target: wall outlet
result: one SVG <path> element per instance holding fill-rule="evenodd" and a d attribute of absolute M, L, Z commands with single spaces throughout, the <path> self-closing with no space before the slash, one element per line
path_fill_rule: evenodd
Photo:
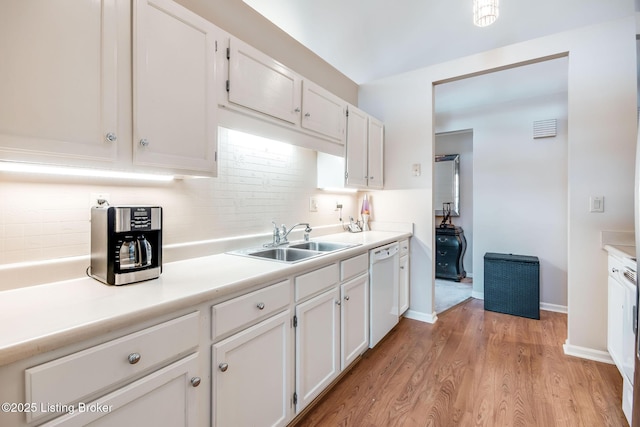
<path fill-rule="evenodd" d="M 110 202 L 110 194 L 108 193 L 90 193 L 89 205 L 90 207 L 99 206 L 109 206 Z"/>
<path fill-rule="evenodd" d="M 317 198 L 312 196 L 312 197 L 309 198 L 309 211 L 312 212 L 317 212 L 318 210 L 318 205 Z"/>

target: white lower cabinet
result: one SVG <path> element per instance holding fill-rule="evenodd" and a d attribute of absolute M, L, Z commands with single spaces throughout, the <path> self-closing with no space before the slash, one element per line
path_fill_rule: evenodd
<path fill-rule="evenodd" d="M 341 370 L 345 369 L 365 351 L 368 349 L 369 339 L 369 277 L 367 273 L 359 277 L 341 285 Z"/>
<path fill-rule="evenodd" d="M 410 284 L 410 275 L 409 252 L 409 243 L 408 238 L 399 242 L 400 249 L 399 268 L 400 277 L 399 280 L 399 291 L 398 298 L 399 307 L 398 314 L 401 315 L 408 310 L 409 306 Z"/>
<path fill-rule="evenodd" d="M 105 336 L 104 342 L 79 351 L 68 352 L 63 349 L 20 362 L 14 369 L 10 368 L 0 374 L 4 380 L 15 381 L 22 377 L 24 384 L 24 393 L 20 398 L 5 389 L 1 400 L 30 403 L 29 409 L 15 414 L 0 414 L 0 426 L 44 425 L 49 426 L 84 426 L 90 424 L 96 426 L 148 425 L 172 427 L 201 425 L 199 402 L 202 398 L 201 371 L 199 358 L 200 312 L 196 311 L 120 337 Z M 22 389 L 16 385 L 13 389 Z"/>
<path fill-rule="evenodd" d="M 78 404 L 74 412 L 55 419 L 43 426 L 83 427 L 89 424 L 93 426 L 116 427 L 131 425 L 146 425 L 164 427 L 183 427 L 200 425 L 197 419 L 197 387 L 202 379 L 194 375 L 198 371 L 197 352 L 183 359 L 144 377 L 107 395 L 95 400 Z"/>
<path fill-rule="evenodd" d="M 295 310 L 296 338 L 296 392 L 297 398 L 296 409 L 298 413 L 305 407 L 336 378 L 340 371 L 340 296 L 338 288 L 333 288 L 303 303 L 297 305 Z"/>
<path fill-rule="evenodd" d="M 292 372 L 290 360 L 291 332 L 290 311 L 287 310 L 240 332 L 214 345 L 212 351 L 212 367 L 213 425 L 218 427 L 284 426 L 290 420 L 292 412 Z"/>

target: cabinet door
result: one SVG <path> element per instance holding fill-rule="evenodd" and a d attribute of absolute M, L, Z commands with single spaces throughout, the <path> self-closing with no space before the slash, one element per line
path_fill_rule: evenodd
<path fill-rule="evenodd" d="M 111 139 L 117 138 L 118 60 L 126 64 L 126 53 L 118 50 L 119 27 L 126 26 L 128 22 L 119 22 L 116 0 L 74 1 L 3 0 L 0 4 L 0 56 L 3 64 L 0 68 L 0 149 L 2 159 L 81 164 L 88 159 L 114 161 L 117 155 L 116 143 L 108 140 L 106 134 L 113 133 Z"/>
<path fill-rule="evenodd" d="M 345 140 L 346 112 L 347 105 L 343 100 L 317 85 L 307 80 L 303 81 L 302 102 L 302 110 L 303 116 L 300 123 L 302 127 L 316 132 L 331 138 L 343 144 Z"/>
<path fill-rule="evenodd" d="M 399 314 L 402 315 L 409 307 L 409 255 L 400 256 L 399 265 L 400 276 L 399 283 Z"/>
<path fill-rule="evenodd" d="M 215 92 L 215 26 L 202 18 L 170 0 L 136 0 L 134 14 L 134 162 L 139 165 L 168 167 L 212 176 L 216 175 L 217 107 Z"/>
<path fill-rule="evenodd" d="M 368 125 L 366 113 L 356 108 L 349 106 L 349 112 L 347 124 L 346 153 L 346 185 L 352 187 L 359 187 L 364 188 L 367 184 L 367 151 Z"/>
<path fill-rule="evenodd" d="M 214 426 L 222 427 L 231 426 L 284 426 L 290 420 L 292 393 L 291 387 L 292 367 L 290 360 L 291 330 L 290 311 L 288 310 L 213 345 L 212 357 L 212 393 Z"/>
<path fill-rule="evenodd" d="M 300 120 L 301 104 L 301 81 L 300 77 L 284 66 L 256 49 L 234 38 L 231 37 L 229 51 L 229 66 L 228 99 L 230 103 L 236 104 L 292 124 L 298 124 Z"/>
<path fill-rule="evenodd" d="M 310 300 L 296 306 L 297 325 L 296 330 L 296 389 L 297 397 L 296 412 L 298 413 L 305 407 L 336 378 L 340 370 L 339 336 L 340 306 L 340 297 L 338 288 L 334 288 Z"/>
<path fill-rule="evenodd" d="M 623 338 L 624 303 L 625 295 L 625 291 L 623 285 L 613 278 L 608 276 L 608 332 L 607 347 L 610 354 L 615 363 L 620 368 L 622 366 L 624 345 Z"/>
<path fill-rule="evenodd" d="M 61 426 L 66 427 L 91 425 L 97 427 L 112 427 L 140 425 L 182 427 L 203 425 L 205 420 L 197 420 L 197 412 L 198 393 L 202 393 L 202 389 L 197 387 L 200 383 L 196 353 L 155 372 L 81 407 L 77 406 L 74 412 L 55 419 L 43 426 Z"/>
<path fill-rule="evenodd" d="M 369 274 L 365 274 L 342 285 L 341 286 L 341 369 L 345 369 L 361 354 L 368 348 L 369 328 Z"/>
<path fill-rule="evenodd" d="M 369 116 L 368 127 L 368 187 L 375 189 L 383 189 L 383 170 L 384 148 L 384 128 L 383 123 Z"/>

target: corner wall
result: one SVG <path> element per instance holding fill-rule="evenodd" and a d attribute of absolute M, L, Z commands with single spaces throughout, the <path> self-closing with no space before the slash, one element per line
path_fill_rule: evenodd
<path fill-rule="evenodd" d="M 626 18 L 532 40 L 369 83 L 360 87 L 360 106 L 385 122 L 386 138 L 385 198 L 396 199 L 396 207 L 388 213 L 390 222 L 396 216 L 411 216 L 407 220 L 415 223 L 417 246 L 425 249 L 422 253 L 412 251 L 411 309 L 426 315 L 433 315 L 433 221 L 431 195 L 433 175 L 431 164 L 434 135 L 433 84 L 521 64 L 568 55 L 568 236 L 568 335 L 565 352 L 591 358 L 608 357 L 606 350 L 606 311 L 607 287 L 606 254 L 600 246 L 600 230 L 634 230 L 633 197 L 636 130 L 636 94 L 635 15 Z M 605 195 L 606 211 L 597 216 L 588 212 L 588 202 L 591 195 Z M 419 178 L 411 176 L 411 164 L 421 162 L 423 173 Z M 422 198 L 426 215 L 413 209 L 416 196 Z"/>

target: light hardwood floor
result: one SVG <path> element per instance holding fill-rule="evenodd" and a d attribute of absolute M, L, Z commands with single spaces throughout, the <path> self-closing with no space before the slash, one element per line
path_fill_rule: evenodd
<path fill-rule="evenodd" d="M 579 426 L 628 426 L 621 409 L 622 379 L 615 366 L 564 355 L 562 345 L 566 339 L 566 315 L 542 310 L 540 321 L 483 310 L 483 301 L 471 299 L 439 315 L 439 319 L 434 326 L 405 318 L 375 349 L 368 351 L 353 369 L 298 422 L 296 426 L 355 426 L 359 427 L 466 426 Z"/>

